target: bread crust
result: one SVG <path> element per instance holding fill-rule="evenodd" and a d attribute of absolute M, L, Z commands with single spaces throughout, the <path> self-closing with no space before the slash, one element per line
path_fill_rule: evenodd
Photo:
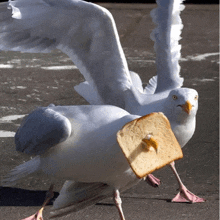
<path fill-rule="evenodd" d="M 181 148 L 175 136 L 172 131 L 169 121 L 165 115 L 160 112 L 149 114 L 134 120 L 124 125 L 121 130 L 118 131 L 117 136 L 117 140 L 126 158 L 132 169 L 138 178 L 142 178 L 156 170 L 161 168 L 175 160 L 181 159 L 183 155 Z"/>

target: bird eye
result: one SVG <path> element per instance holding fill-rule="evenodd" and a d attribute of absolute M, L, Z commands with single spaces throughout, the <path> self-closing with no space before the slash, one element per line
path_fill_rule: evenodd
<path fill-rule="evenodd" d="M 198 100 L 198 95 L 196 95 L 194 99 L 197 100 Z"/>
<path fill-rule="evenodd" d="M 176 100 L 178 98 L 176 97 L 178 96 L 174 95 L 172 96 L 173 100 Z"/>

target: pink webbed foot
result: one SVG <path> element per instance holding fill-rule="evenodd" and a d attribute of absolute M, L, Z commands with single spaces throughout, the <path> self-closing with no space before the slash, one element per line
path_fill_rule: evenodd
<path fill-rule="evenodd" d="M 158 187 L 159 186 L 161 182 L 160 179 L 156 178 L 154 175 L 150 174 L 148 174 L 145 180 L 148 184 L 154 187 Z"/>
<path fill-rule="evenodd" d="M 195 195 L 191 192 L 184 186 L 182 186 L 179 193 L 172 199 L 172 202 L 177 202 L 181 203 L 182 202 L 197 203 L 205 202 L 206 200 Z"/>

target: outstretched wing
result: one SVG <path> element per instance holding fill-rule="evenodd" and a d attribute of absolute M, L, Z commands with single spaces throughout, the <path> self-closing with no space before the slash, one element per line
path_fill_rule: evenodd
<path fill-rule="evenodd" d="M 71 132 L 71 125 L 69 119 L 57 112 L 56 112 L 50 108 L 39 108 L 34 111 L 25 118 L 22 122 L 17 132 L 16 133 L 15 138 L 16 150 L 22 152 L 32 155 L 39 155 L 43 153 L 50 148 L 66 140 L 70 136 Z"/>
<path fill-rule="evenodd" d="M 143 91 L 142 82 L 140 78 L 136 73 L 130 72 L 132 83 L 132 87 L 126 93 L 130 95 L 124 97 L 125 106 L 132 106 L 137 105 L 143 102 L 146 103 L 149 99 L 149 95 L 181 87 L 183 83 L 183 78 L 180 77 L 180 68 L 179 63 L 181 46 L 179 43 L 181 31 L 183 27 L 180 16 L 180 12 L 185 8 L 182 4 L 182 0 L 157 0 L 158 7 L 152 10 L 151 15 L 153 19 L 157 26 L 152 32 L 151 37 L 155 42 L 154 46 L 156 54 L 156 60 L 157 76 L 150 79 L 149 83 Z M 98 93 L 91 87 L 89 83 L 85 82 L 75 87 L 75 90 L 87 100 L 91 104 L 106 104 L 102 100 L 98 98 Z M 114 104 L 113 102 L 109 104 Z M 124 106 L 118 105 L 120 107 Z"/>
<path fill-rule="evenodd" d="M 101 100 L 107 104 L 113 104 L 123 107 L 124 103 L 123 91 L 131 88 L 131 80 L 125 56 L 122 49 L 114 20 L 109 11 L 97 5 L 83 1 L 77 0 L 9 0 L 9 4 L 4 3 L 0 5 L 0 50 L 6 50 L 28 52 L 32 53 L 39 52 L 49 52 L 57 48 L 68 55 L 79 69 L 87 81 L 97 92 Z"/>
<path fill-rule="evenodd" d="M 185 8 L 182 4 L 183 0 L 157 0 L 158 7 L 150 12 L 154 22 L 157 26 L 153 31 L 151 35 L 152 40 L 155 42 L 154 46 L 156 54 L 157 81 L 157 85 L 156 92 L 163 92 L 163 91 L 181 87 L 183 83 L 183 78 L 180 77 L 180 67 L 178 62 L 180 58 L 181 54 L 180 55 L 181 46 L 179 43 L 181 31 L 183 27 L 182 22 L 180 16 L 180 12 Z"/>

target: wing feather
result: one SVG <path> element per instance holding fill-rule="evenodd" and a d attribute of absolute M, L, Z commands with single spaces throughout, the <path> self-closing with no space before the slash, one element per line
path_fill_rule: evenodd
<path fill-rule="evenodd" d="M 78 211 L 86 207 L 94 204 L 108 197 L 112 196 L 113 190 L 113 188 L 106 184 L 102 183 L 86 183 L 76 182 L 68 180 L 64 184 L 57 199 L 55 201 L 53 205 L 53 209 L 50 217 L 60 217 L 67 214 L 71 212 Z"/>
<path fill-rule="evenodd" d="M 154 46 L 156 54 L 157 80 L 157 85 L 156 92 L 164 92 L 162 91 L 178 88 L 182 86 L 183 82 L 183 78 L 180 77 L 180 67 L 178 62 L 180 58 L 181 54 L 180 55 L 181 46 L 179 43 L 181 31 L 183 27 L 182 22 L 180 16 L 180 12 L 185 8 L 182 4 L 183 0 L 157 0 L 158 7 L 150 12 L 154 22 L 157 26 L 153 31 L 151 35 L 152 40 L 155 42 Z"/>
<path fill-rule="evenodd" d="M 17 132 L 16 133 L 15 138 L 16 150 L 22 152 L 32 155 L 39 155 L 43 153 L 50 148 L 66 140 L 70 136 L 71 132 L 71 125 L 68 119 L 64 116 L 56 112 L 50 108 L 39 108 L 34 111 L 25 118 L 22 122 Z"/>
<path fill-rule="evenodd" d="M 20 0 L 14 1 L 9 1 L 9 7 L 5 4 L 1 5 L 0 25 L 0 50 L 6 50 L 28 52 L 34 53 L 37 52 L 49 52 L 55 49 L 59 49 L 68 55 L 79 69 L 87 81 L 97 92 L 105 104 L 113 104 L 123 107 L 124 101 L 123 92 L 131 87 L 131 80 L 125 56 L 120 43 L 119 38 L 114 20 L 109 11 L 97 5 L 83 1 L 75 0 Z"/>

